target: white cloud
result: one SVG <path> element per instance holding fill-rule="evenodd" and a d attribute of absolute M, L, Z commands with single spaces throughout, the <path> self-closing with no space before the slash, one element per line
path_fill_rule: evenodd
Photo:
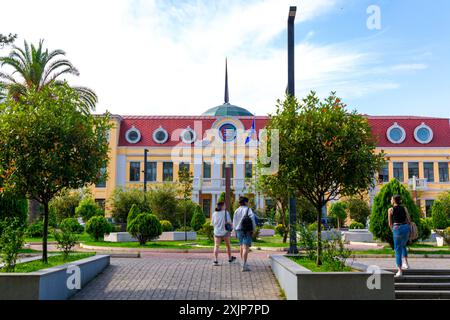
<path fill-rule="evenodd" d="M 277 47 L 272 43 L 286 28 L 288 5 L 299 5 L 296 22 L 301 23 L 326 14 L 343 0 L 311 0 L 217 1 L 195 0 L 191 1 L 99 0 L 58 1 L 54 0 L 29 1 L 16 0 L 1 4 L 4 11 L 18 14 L 1 14 L 0 31 L 19 33 L 19 46 L 23 38 L 34 42 L 45 37 L 47 47 L 65 49 L 68 57 L 81 72 L 81 76 L 69 81 L 91 87 L 96 91 L 100 99 L 97 111 L 102 112 L 106 109 L 114 113 L 125 114 L 200 114 L 207 109 L 223 102 L 224 59 L 227 55 L 229 59 L 230 102 L 245 107 L 259 115 L 273 111 L 276 99 L 283 97 L 286 84 L 286 47 Z M 344 91 L 342 95 L 363 95 L 372 90 L 383 90 L 397 88 L 397 84 L 384 81 L 372 80 L 361 81 L 360 77 L 372 67 L 374 56 L 357 48 L 357 43 L 351 46 L 346 43 L 318 45 L 311 42 L 315 34 L 311 31 L 303 41 L 296 46 L 296 66 L 297 92 L 301 94 L 312 89 L 325 93 L 331 88 Z M 394 71 L 408 69 L 420 69 L 420 64 L 398 65 Z"/>

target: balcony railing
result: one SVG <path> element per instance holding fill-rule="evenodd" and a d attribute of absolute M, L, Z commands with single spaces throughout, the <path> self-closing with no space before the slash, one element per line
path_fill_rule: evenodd
<path fill-rule="evenodd" d="M 199 190 L 203 188 L 212 188 L 223 189 L 225 186 L 225 178 L 220 178 L 216 179 L 212 178 L 194 178 L 193 185 L 194 189 L 195 189 Z M 250 179 L 243 179 L 231 178 L 231 187 L 237 189 L 245 189 L 249 187 L 252 183 L 247 182 Z"/>
<path fill-rule="evenodd" d="M 408 183 L 409 187 L 413 190 L 426 190 L 428 187 L 428 182 L 426 178 L 418 178 L 414 177 L 410 179 L 409 178 Z"/>

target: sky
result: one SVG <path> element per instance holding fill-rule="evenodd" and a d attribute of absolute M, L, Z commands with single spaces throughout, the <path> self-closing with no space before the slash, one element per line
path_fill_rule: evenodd
<path fill-rule="evenodd" d="M 98 94 L 99 101 L 96 111 L 125 115 L 198 115 L 210 108 L 223 103 L 225 58 L 228 58 L 230 103 L 243 107 L 257 115 L 264 115 L 275 112 L 276 100 L 284 97 L 287 81 L 286 29 L 289 5 L 298 6 L 295 24 L 295 66 L 296 96 L 302 99 L 313 89 L 322 98 L 334 90 L 352 110 L 371 115 L 406 115 L 450 117 L 450 0 L 216 0 L 39 0 L 0 0 L 0 33 L 18 33 L 17 46 L 23 46 L 23 39 L 36 44 L 41 38 L 49 49 L 64 49 L 68 58 L 80 71 L 80 76 L 68 78 L 69 83 L 90 87 Z M 373 22 L 373 6 L 379 9 L 379 26 L 370 29 L 366 21 Z M 0 55 L 7 55 L 11 48 L 0 49 Z"/>

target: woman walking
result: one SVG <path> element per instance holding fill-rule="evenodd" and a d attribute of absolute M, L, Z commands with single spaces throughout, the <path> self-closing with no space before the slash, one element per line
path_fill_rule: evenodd
<path fill-rule="evenodd" d="M 402 200 L 400 195 L 396 195 L 392 197 L 391 202 L 393 206 L 389 209 L 388 214 L 388 220 L 390 228 L 393 233 L 394 247 L 395 253 L 396 263 L 398 270 L 395 276 L 398 277 L 402 275 L 402 269 L 408 269 L 409 267 L 407 256 L 407 250 L 406 246 L 408 242 L 411 230 L 411 219 L 407 209 L 401 205 Z M 404 258 L 404 262 L 402 265 L 402 258 Z"/>
<path fill-rule="evenodd" d="M 223 239 L 226 246 L 228 257 L 228 262 L 231 263 L 237 258 L 233 256 L 232 257 L 231 252 L 230 235 L 233 228 L 232 225 L 230 214 L 229 212 L 224 210 L 224 202 L 218 202 L 215 211 L 212 216 L 211 224 L 213 225 L 214 229 L 214 239 L 215 243 L 214 250 L 214 265 L 217 266 L 219 265 L 218 261 L 218 257 L 220 246 Z"/>

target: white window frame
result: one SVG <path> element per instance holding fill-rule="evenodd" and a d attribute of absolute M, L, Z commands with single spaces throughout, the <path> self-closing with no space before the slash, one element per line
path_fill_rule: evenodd
<path fill-rule="evenodd" d="M 422 123 L 422 124 L 416 127 L 414 131 L 414 137 L 416 141 L 422 144 L 427 144 L 431 142 L 433 138 L 433 130 L 427 125 L 423 122 Z M 421 140 L 418 136 L 418 131 L 423 128 L 428 129 L 430 134 L 428 139 L 426 140 Z"/>
<path fill-rule="evenodd" d="M 169 136 L 167 130 L 166 130 L 161 126 L 155 130 L 154 131 L 152 135 L 153 141 L 159 144 L 163 144 L 168 140 Z M 159 132 L 163 132 L 165 134 L 165 138 L 162 140 L 158 140 L 156 137 L 156 136 Z"/>
<path fill-rule="evenodd" d="M 141 139 L 141 134 L 139 130 L 135 127 L 133 125 L 133 127 L 127 130 L 125 134 L 125 138 L 127 141 L 128 142 L 134 144 L 138 143 Z M 138 136 L 139 137 L 135 140 L 131 140 L 129 137 L 129 134 L 133 132 L 136 132 Z"/>
<path fill-rule="evenodd" d="M 397 122 L 393 122 L 395 123 L 390 127 L 387 130 L 386 134 L 389 141 L 394 144 L 400 144 L 404 142 L 406 138 L 406 133 L 403 127 L 401 127 Z M 393 129 L 400 129 L 402 133 L 402 138 L 401 136 L 400 140 L 396 141 L 392 139 L 391 140 L 390 134 Z"/>

